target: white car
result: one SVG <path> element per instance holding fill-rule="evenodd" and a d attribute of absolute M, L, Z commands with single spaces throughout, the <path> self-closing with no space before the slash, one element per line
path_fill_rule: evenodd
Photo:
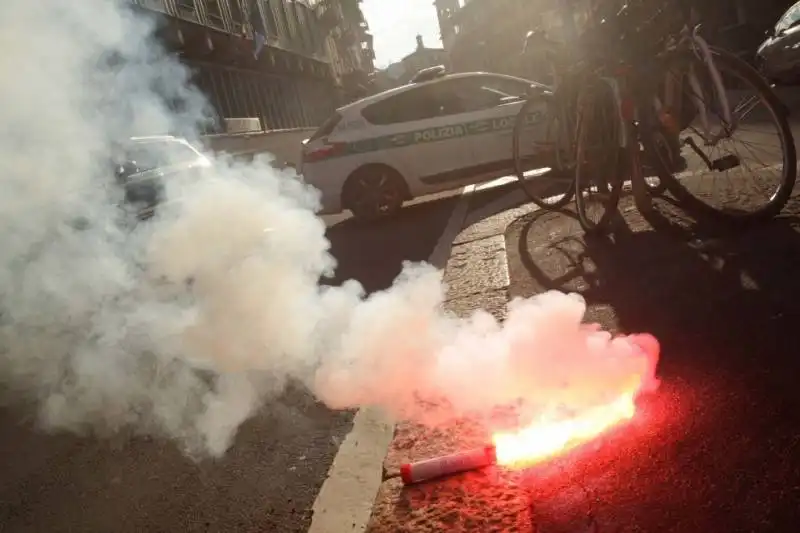
<path fill-rule="evenodd" d="M 339 108 L 311 137 L 303 142 L 300 171 L 304 180 L 322 192 L 323 214 L 339 213 L 349 208 L 357 218 L 376 219 L 396 214 L 404 202 L 413 198 L 513 174 L 512 136 L 516 117 L 531 86 L 540 84 L 518 77 L 480 72 L 449 74 L 435 67 L 420 72 L 412 83 L 361 100 Z M 546 140 L 547 107 L 544 102 L 527 116 L 526 136 L 523 155 L 530 156 L 536 143 Z"/>

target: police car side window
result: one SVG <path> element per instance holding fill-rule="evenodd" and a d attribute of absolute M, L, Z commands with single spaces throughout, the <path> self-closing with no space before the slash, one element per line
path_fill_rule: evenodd
<path fill-rule="evenodd" d="M 439 103 L 431 85 L 427 85 L 408 90 L 370 105 L 362 110 L 362 116 L 373 125 L 386 125 L 428 119 L 439 115 L 440 107 Z"/>
<path fill-rule="evenodd" d="M 524 95 L 527 88 L 525 84 L 502 78 L 497 78 L 489 76 L 476 76 L 454 80 L 451 89 L 453 94 L 450 98 L 459 102 L 461 110 L 458 112 L 474 112 L 492 108 L 508 103 L 508 99 L 513 99 Z"/>

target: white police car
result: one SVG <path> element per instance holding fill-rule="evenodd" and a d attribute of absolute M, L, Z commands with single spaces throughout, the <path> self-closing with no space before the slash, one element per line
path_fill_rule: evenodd
<path fill-rule="evenodd" d="M 337 213 L 347 209 L 361 219 L 376 219 L 396 214 L 404 202 L 413 198 L 513 174 L 512 138 L 515 121 L 525 95 L 534 82 L 511 76 L 479 72 L 446 74 L 442 66 L 419 71 L 412 83 L 363 99 L 340 108 L 308 139 L 303 141 L 300 171 L 305 181 L 322 192 L 323 214 Z M 530 137 L 523 145 L 530 146 L 546 139 L 546 108 L 544 103 L 528 115 L 526 131 Z"/>

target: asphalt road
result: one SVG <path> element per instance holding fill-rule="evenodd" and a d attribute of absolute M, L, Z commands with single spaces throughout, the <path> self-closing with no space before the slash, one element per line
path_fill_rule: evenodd
<path fill-rule="evenodd" d="M 102 533 L 147 532 L 306 532 L 311 519 L 311 508 L 340 444 L 352 426 L 352 413 L 333 413 L 316 403 L 305 390 L 292 389 L 276 402 L 265 407 L 263 414 L 244 424 L 233 448 L 222 460 L 194 463 L 182 457 L 171 443 L 119 437 L 114 440 L 81 439 L 67 435 L 45 435 L 35 432 L 19 411 L 0 409 L 0 531 L 9 533 L 58 532 Z M 379 224 L 363 225 L 345 216 L 327 218 L 332 252 L 339 262 L 337 276 L 330 283 L 357 278 L 369 292 L 388 287 L 406 261 L 427 260 L 447 222 L 459 191 L 428 201 L 415 202 L 396 219 Z"/>
<path fill-rule="evenodd" d="M 329 283 L 336 284 L 348 279 L 357 279 L 368 292 L 388 288 L 401 270 L 404 261 L 424 261 L 428 259 L 445 227 L 461 190 L 456 190 L 413 201 L 407 204 L 397 217 L 376 223 L 363 223 L 346 214 L 323 217 L 328 225 L 327 235 L 331 245 L 331 252 L 338 262 L 337 274 Z"/>
<path fill-rule="evenodd" d="M 33 432 L 28 425 L 20 425 L 16 412 L 3 411 L 0 415 L 0 530 L 11 532 L 57 531 L 62 532 L 288 531 L 304 531 L 310 519 L 310 506 L 340 441 L 349 429 L 351 416 L 344 413 L 333 414 L 313 402 L 303 392 L 293 391 L 268 407 L 262 415 L 244 425 L 232 450 L 223 459 L 195 464 L 184 458 L 171 443 L 140 440 L 97 441 L 64 435 L 48 436 Z"/>

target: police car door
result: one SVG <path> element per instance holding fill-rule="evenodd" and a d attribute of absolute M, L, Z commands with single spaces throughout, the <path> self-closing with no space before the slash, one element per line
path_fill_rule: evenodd
<path fill-rule="evenodd" d="M 458 109 L 448 97 L 446 88 L 441 85 L 446 79 L 422 83 L 418 86 L 373 104 L 361 111 L 366 120 L 377 127 L 374 132 L 378 139 L 377 146 L 381 146 L 380 154 L 381 162 L 385 162 L 403 173 L 414 195 L 452 188 L 462 176 L 461 169 L 472 164 L 472 152 L 466 132 L 462 125 L 464 117 L 457 113 Z"/>
<path fill-rule="evenodd" d="M 513 173 L 514 168 L 512 146 L 514 127 L 518 114 L 524 102 L 523 98 L 532 82 L 519 78 L 509 76 L 490 74 L 476 74 L 459 79 L 458 92 L 462 104 L 468 112 L 469 119 L 467 128 L 471 133 L 474 141 L 473 154 L 476 175 L 484 175 L 488 177 Z M 546 105 L 543 101 L 540 107 L 534 107 L 525 119 L 526 123 L 522 138 L 523 156 L 532 156 L 538 146 L 546 141 Z"/>

